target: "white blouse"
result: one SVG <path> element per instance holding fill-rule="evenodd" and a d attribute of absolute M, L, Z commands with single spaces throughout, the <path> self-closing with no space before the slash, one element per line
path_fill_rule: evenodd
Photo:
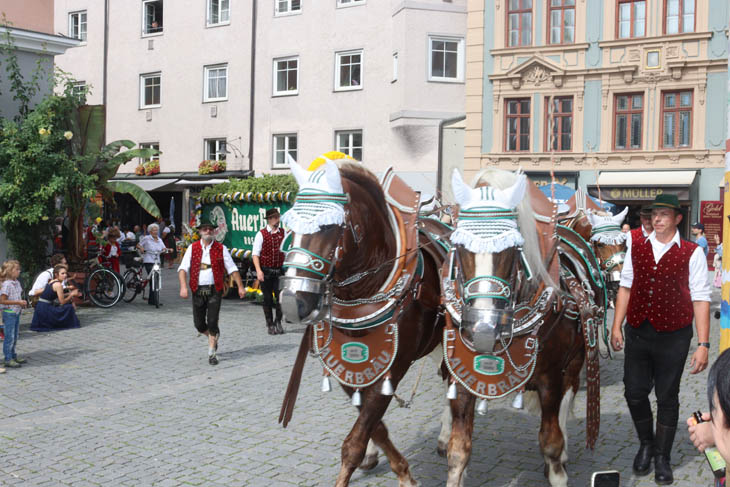
<path fill-rule="evenodd" d="M 143 263 L 148 263 L 153 264 L 155 261 L 155 256 L 149 252 L 160 252 L 164 251 L 166 247 L 163 241 L 159 237 L 155 240 L 152 236 L 148 235 L 140 239 L 139 245 L 143 248 L 145 252 L 143 255 Z"/>

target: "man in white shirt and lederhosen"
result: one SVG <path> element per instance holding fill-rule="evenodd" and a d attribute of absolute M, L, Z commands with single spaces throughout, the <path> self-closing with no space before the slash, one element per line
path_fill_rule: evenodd
<path fill-rule="evenodd" d="M 201 238 L 188 247 L 178 269 L 180 288 L 180 296 L 185 300 L 188 296 L 188 282 L 187 275 L 189 274 L 189 284 L 193 294 L 192 300 L 194 324 L 198 332 L 207 336 L 209 347 L 208 356 L 210 365 L 218 365 L 217 355 L 218 341 L 220 333 L 218 323 L 221 301 L 225 286 L 226 274 L 231 274 L 238 288 L 239 297 L 244 298 L 245 292 L 240 274 L 227 248 L 222 244 L 214 239 L 214 225 L 206 219 L 202 219 L 198 229 Z"/>

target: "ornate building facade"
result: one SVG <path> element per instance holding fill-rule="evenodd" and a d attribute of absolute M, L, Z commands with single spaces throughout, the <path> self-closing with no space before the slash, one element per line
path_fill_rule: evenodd
<path fill-rule="evenodd" d="M 696 220 L 700 200 L 719 200 L 719 184 L 723 176 L 726 126 L 728 1 L 717 0 L 470 0 L 468 6 L 465 171 L 473 173 L 484 167 L 521 168 L 543 184 L 551 181 L 551 169 L 559 182 L 585 191 L 620 206 L 627 205 L 635 209 L 661 191 L 676 193 L 689 211 L 688 219 Z"/>

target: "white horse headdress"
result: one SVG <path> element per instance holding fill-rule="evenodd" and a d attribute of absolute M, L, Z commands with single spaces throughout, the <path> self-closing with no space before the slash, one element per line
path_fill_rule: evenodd
<path fill-rule="evenodd" d="M 348 198 L 343 189 L 338 165 L 323 155 L 321 156 L 326 162 L 313 171 L 308 171 L 300 167 L 288 154 L 290 168 L 299 186 L 299 191 L 294 205 L 282 217 L 282 223 L 295 233 L 302 234 L 316 233 L 323 225 L 339 225 L 344 223 L 345 216 L 344 204 L 348 202 Z"/>
<path fill-rule="evenodd" d="M 527 182 L 526 176 L 522 173 L 518 174 L 516 182 L 510 188 L 500 189 L 489 186 L 471 188 L 463 180 L 459 170 L 454 170 L 452 177 L 452 190 L 456 201 L 460 206 L 457 226 L 451 237 L 452 243 L 464 245 L 467 250 L 476 253 L 497 253 L 511 247 L 524 245 L 524 239 L 519 230 L 515 209 L 524 198 Z"/>
<path fill-rule="evenodd" d="M 589 211 L 585 214 L 592 226 L 591 237 L 591 241 L 602 243 L 609 245 L 619 245 L 626 241 L 627 233 L 621 232 L 621 225 L 628 211 L 628 206 L 622 212 L 617 215 L 608 215 L 604 216 L 595 214 Z"/>

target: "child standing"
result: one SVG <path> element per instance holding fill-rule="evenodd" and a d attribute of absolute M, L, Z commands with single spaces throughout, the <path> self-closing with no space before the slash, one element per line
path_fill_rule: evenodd
<path fill-rule="evenodd" d="M 18 280 L 21 271 L 19 262 L 16 260 L 10 260 L 3 263 L 0 269 L 0 309 L 2 309 L 2 317 L 5 333 L 5 338 L 3 342 L 4 366 L 11 368 L 18 368 L 26 361 L 18 357 L 15 349 L 18 336 L 20 314 L 22 309 L 27 306 L 27 302 L 22 299 L 22 288 Z"/>

